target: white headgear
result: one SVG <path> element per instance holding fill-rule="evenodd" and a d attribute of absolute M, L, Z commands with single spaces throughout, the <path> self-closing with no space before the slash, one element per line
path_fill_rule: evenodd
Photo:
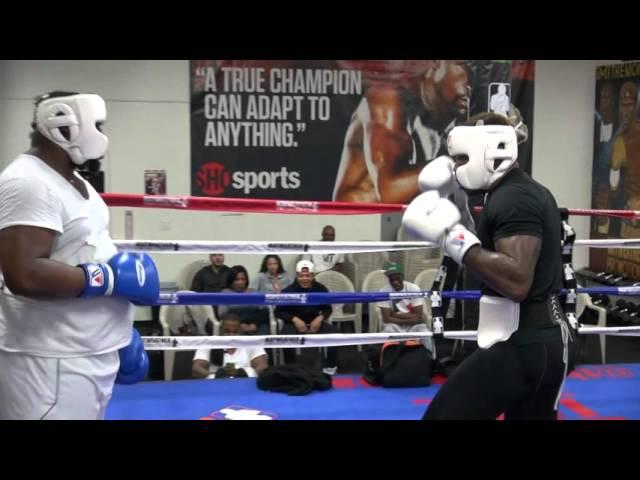
<path fill-rule="evenodd" d="M 504 175 L 517 160 L 518 144 L 515 130 L 512 126 L 496 125 L 484 125 L 480 126 L 459 126 L 452 129 L 448 137 L 448 148 L 450 156 L 468 155 L 468 162 L 455 169 L 455 175 L 458 182 L 463 188 L 470 190 L 487 190 L 493 183 Z M 496 169 L 495 160 L 503 160 Z"/>
<path fill-rule="evenodd" d="M 58 145 L 66 151 L 74 164 L 81 165 L 90 160 L 100 159 L 106 154 L 109 142 L 107 136 L 100 132 L 95 124 L 106 121 L 106 106 L 104 101 L 99 95 L 91 94 L 76 94 L 68 96 L 47 98 L 38 103 L 35 110 L 34 119 L 38 131 L 49 140 Z M 68 127 L 69 131 L 68 139 L 61 131 L 60 127 Z"/>

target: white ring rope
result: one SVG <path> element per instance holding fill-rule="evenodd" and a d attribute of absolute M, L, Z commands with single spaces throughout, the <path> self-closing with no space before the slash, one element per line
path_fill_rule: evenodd
<path fill-rule="evenodd" d="M 305 242 L 275 241 L 177 241 L 155 240 L 119 240 L 114 242 L 119 250 L 146 252 L 177 253 L 229 253 L 262 254 L 271 253 L 276 254 L 327 253 L 359 253 L 410 250 L 436 247 L 436 245 L 425 242 L 331 242 L 313 241 Z"/>
<path fill-rule="evenodd" d="M 212 252 L 228 254 L 234 253 L 249 254 L 292 254 L 315 253 L 323 254 L 336 253 L 363 253 L 437 248 L 437 246 L 428 242 L 389 242 L 367 241 L 330 242 L 312 241 L 307 242 L 275 241 L 181 241 L 159 240 L 118 240 L 114 242 L 119 250 L 143 252 L 174 253 L 197 253 L 208 254 Z M 576 240 L 575 245 L 593 248 L 640 248 L 640 239 L 609 239 L 593 240 Z"/>
<path fill-rule="evenodd" d="M 180 336 L 142 337 L 145 345 L 145 350 L 184 350 L 258 347 L 277 348 L 304 348 L 319 347 L 348 346 L 385 343 L 394 341 L 417 340 L 434 336 L 434 332 L 408 332 L 402 333 L 337 334 L 301 335 L 233 336 Z M 640 325 L 629 327 L 579 327 L 579 334 L 604 334 L 618 336 L 640 336 Z M 473 340 L 477 339 L 477 331 L 444 331 L 442 336 L 448 339 Z"/>
<path fill-rule="evenodd" d="M 574 244 L 576 246 L 581 246 L 593 248 L 624 248 L 635 249 L 640 248 L 640 239 L 589 239 L 585 240 L 576 240 Z"/>

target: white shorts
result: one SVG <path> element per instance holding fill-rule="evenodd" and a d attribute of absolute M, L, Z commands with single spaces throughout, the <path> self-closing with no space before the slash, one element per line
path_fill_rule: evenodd
<path fill-rule="evenodd" d="M 112 394 L 113 385 L 119 368 L 119 357 L 117 351 L 89 357 L 63 358 L 39 357 L 20 353 L 0 351 L 0 420 L 12 419 L 53 420 L 75 419 L 79 420 L 104 419 L 105 411 Z"/>

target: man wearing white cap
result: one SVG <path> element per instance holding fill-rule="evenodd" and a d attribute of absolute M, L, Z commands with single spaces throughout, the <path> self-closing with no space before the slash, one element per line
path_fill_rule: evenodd
<path fill-rule="evenodd" d="M 321 305 L 302 305 L 277 306 L 275 310 L 275 316 L 283 320 L 284 324 L 280 333 L 284 335 L 311 334 L 324 334 L 337 333 L 335 327 L 328 322 L 332 309 L 331 304 Z M 305 293 L 320 292 L 327 293 L 328 289 L 314 279 L 314 264 L 307 260 L 300 260 L 296 266 L 296 279 L 291 285 L 282 290 L 282 294 L 293 293 Z M 337 349 L 330 346 L 327 350 L 327 355 L 324 372 L 333 376 L 337 371 Z M 283 349 L 286 363 L 295 363 L 295 350 L 290 348 Z"/>

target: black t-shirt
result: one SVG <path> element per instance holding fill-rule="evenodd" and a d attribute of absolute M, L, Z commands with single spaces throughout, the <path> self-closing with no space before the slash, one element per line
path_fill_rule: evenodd
<path fill-rule="evenodd" d="M 212 266 L 206 266 L 197 272 L 192 282 L 191 290 L 198 292 L 221 292 L 227 285 L 231 270 L 229 266 L 223 265 L 218 272 L 215 272 Z"/>
<path fill-rule="evenodd" d="M 523 304 L 544 301 L 552 294 L 558 292 L 562 287 L 561 228 L 561 219 L 556 201 L 549 190 L 534 180 L 518 167 L 505 175 L 499 186 L 487 194 L 485 205 L 477 225 L 477 235 L 485 249 L 495 251 L 494 242 L 499 239 L 521 234 L 539 237 L 542 241 L 539 257 L 535 269 L 534 279 L 528 295 Z M 484 284 L 481 291 L 487 295 L 502 296 Z"/>
<path fill-rule="evenodd" d="M 276 317 L 281 319 L 286 323 L 292 323 L 294 317 L 298 317 L 306 323 L 313 321 L 319 314 L 323 314 L 325 321 L 329 318 L 332 312 L 332 307 L 329 303 L 325 305 L 298 305 L 280 306 L 276 307 L 274 313 Z M 314 280 L 312 284 L 309 288 L 303 288 L 296 279 L 293 283 L 281 291 L 281 293 L 303 293 L 320 292 L 327 293 L 328 289 L 322 284 Z"/>

